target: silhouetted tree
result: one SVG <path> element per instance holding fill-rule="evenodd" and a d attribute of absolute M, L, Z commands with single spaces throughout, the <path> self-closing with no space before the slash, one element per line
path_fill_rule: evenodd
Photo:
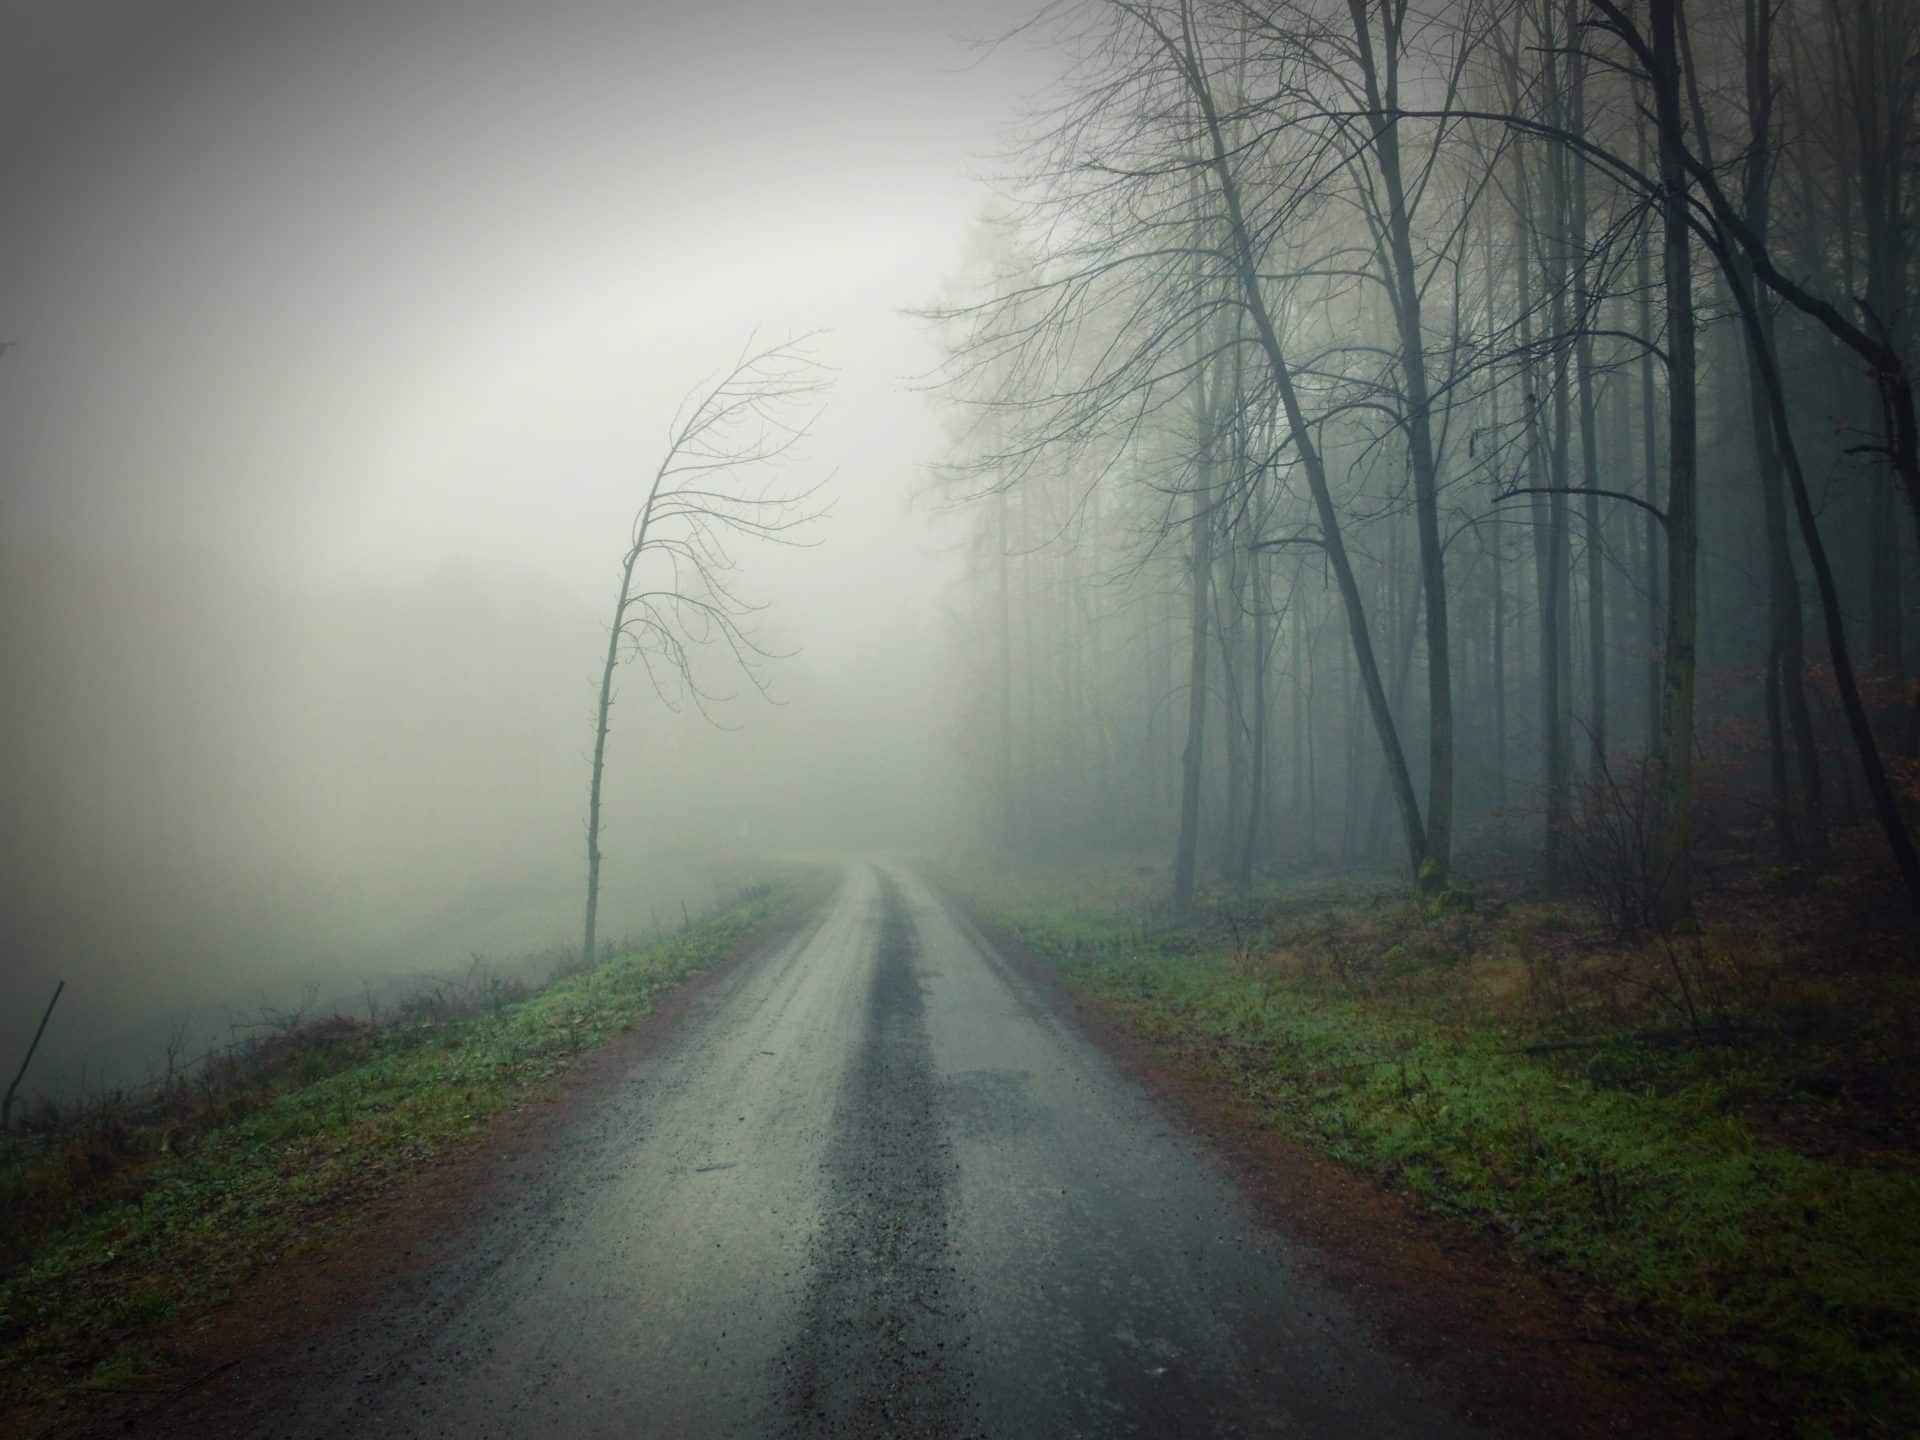
<path fill-rule="evenodd" d="M 748 626 L 759 608 L 733 589 L 730 544 L 741 539 L 799 543 L 795 531 L 821 514 L 813 504 L 820 488 L 749 476 L 790 457 L 811 426 L 829 377 L 801 339 L 743 351 L 719 379 L 688 394 L 671 425 L 665 450 L 632 523 L 608 636 L 596 710 L 587 829 L 587 874 L 582 960 L 593 964 L 602 854 L 600 847 L 602 792 L 616 668 L 624 661 L 640 659 L 657 693 L 670 707 L 686 700 L 711 719 L 710 703 L 723 698 L 707 690 L 695 670 L 695 651 L 716 644 L 759 691 L 766 691 L 761 665 L 773 655 L 757 643 Z"/>

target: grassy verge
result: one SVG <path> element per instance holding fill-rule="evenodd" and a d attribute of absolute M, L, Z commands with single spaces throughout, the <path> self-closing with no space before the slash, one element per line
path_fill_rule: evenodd
<path fill-rule="evenodd" d="M 749 890 L 737 903 L 669 937 L 471 1018 L 380 1029 L 336 1018 L 289 1037 L 292 1058 L 266 1087 L 227 1097 L 205 1128 L 156 1127 L 152 1155 L 73 1200 L 75 1176 L 47 1168 L 86 1164 L 84 1147 L 18 1156 L 0 1175 L 10 1215 L 31 1214 L 36 1196 L 66 1194 L 70 1214 L 14 1250 L 23 1257 L 0 1277 L 0 1412 L 75 1387 L 118 1390 L 162 1361 L 155 1348 L 170 1315 L 216 1304 L 281 1256 L 331 1247 L 356 1232 L 363 1201 L 389 1191 L 432 1156 L 479 1134 L 490 1119 L 650 1012 L 662 992 L 722 959 L 824 895 L 826 877 L 807 876 Z"/>
<path fill-rule="evenodd" d="M 1123 866 L 972 883 L 973 898 L 1112 1016 L 1232 1085 L 1261 1121 L 1374 1175 L 1428 1207 L 1503 1235 L 1515 1252 L 1608 1297 L 1616 1314 L 1669 1355 L 1683 1380 L 1702 1387 L 1757 1380 L 1805 1434 L 1920 1434 L 1920 1159 L 1913 1144 L 1916 985 L 1907 965 L 1808 950 L 1834 922 L 1812 901 L 1797 930 L 1774 907 L 1730 908 L 1685 948 L 1613 941 L 1575 910 L 1517 905 L 1437 918 L 1393 891 L 1311 886 L 1214 906 L 1210 923 L 1174 930 L 1151 923 L 1151 885 Z"/>

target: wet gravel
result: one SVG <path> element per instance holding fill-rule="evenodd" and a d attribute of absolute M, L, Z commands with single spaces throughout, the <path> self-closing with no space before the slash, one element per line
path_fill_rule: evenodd
<path fill-rule="evenodd" d="M 814 1271 L 802 1328 L 781 1356 L 790 1433 L 826 1436 L 949 1436 L 969 1433 L 954 1363 L 967 1338 L 957 1325 L 956 1267 L 950 1248 L 949 1207 L 955 1165 L 939 1102 L 918 973 L 916 935 L 895 880 L 881 876 L 881 922 L 864 1032 L 848 1067 L 827 1162 L 832 1199 L 810 1256 Z"/>
<path fill-rule="evenodd" d="M 490 1202 L 453 1258 L 405 1282 L 343 1329 L 312 1338 L 309 1377 L 264 1433 L 294 1437 L 487 1436 L 1437 1436 L 1461 1433 L 1450 1407 L 1382 1352 L 1364 1325 L 1253 1212 L 1206 1152 L 909 869 L 855 866 L 820 926 L 714 983 L 673 1030 Z"/>

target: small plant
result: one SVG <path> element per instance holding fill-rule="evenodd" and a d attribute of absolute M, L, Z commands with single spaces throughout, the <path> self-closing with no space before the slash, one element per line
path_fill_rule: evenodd
<path fill-rule="evenodd" d="M 1565 838 L 1570 858 L 1569 877 L 1575 890 L 1591 902 L 1617 933 L 1623 935 L 1655 927 L 1659 917 L 1659 900 L 1665 876 L 1657 841 L 1659 809 L 1656 768 L 1646 756 L 1635 755 L 1617 773 L 1604 756 L 1597 756 Z"/>
<path fill-rule="evenodd" d="M 1630 803 L 1589 834 L 1614 826 L 1618 908 L 1607 920 L 1561 899 L 1513 901 L 1443 920 L 1412 896 L 1373 904 L 1366 894 L 1262 911 L 1262 923 L 1142 935 L 1135 915 L 1101 914 L 1085 884 L 995 907 L 1033 952 L 1057 959 L 1067 982 L 1141 1038 L 1232 1088 L 1259 1119 L 1447 1216 L 1465 1216 L 1511 1238 L 1520 1263 L 1549 1266 L 1609 1301 L 1636 1329 L 1683 1344 L 1718 1376 L 1749 1375 L 1806 1434 L 1892 1433 L 1847 1424 L 1847 1415 L 1909 1413 L 1920 1321 L 1920 1252 L 1911 1221 L 1920 1203 L 1920 984 L 1909 966 L 1906 931 L 1868 925 L 1874 884 L 1781 897 L 1765 885 L 1706 891 L 1698 932 L 1607 934 L 1652 889 Z"/>
<path fill-rule="evenodd" d="M 753 889 L 750 897 L 603 966 L 535 991 L 477 959 L 464 974 L 426 978 L 383 1028 L 357 1016 L 314 1015 L 310 1001 L 296 1010 L 264 1012 L 231 1043 L 204 1056 L 190 1077 L 178 1058 L 156 1085 L 61 1108 L 41 1100 L 27 1116 L 28 1133 L 0 1137 L 0 1411 L 24 1396 L 111 1377 L 126 1332 L 151 1327 L 185 1304 L 216 1303 L 299 1234 L 302 1247 L 325 1247 L 349 1233 L 355 1197 L 403 1178 L 427 1157 L 470 1136 L 490 1116 L 650 1010 L 656 993 L 732 952 L 783 907 L 820 890 L 797 882 Z"/>

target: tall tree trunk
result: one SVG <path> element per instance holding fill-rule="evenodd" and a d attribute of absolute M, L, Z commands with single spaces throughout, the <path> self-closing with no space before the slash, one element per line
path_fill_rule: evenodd
<path fill-rule="evenodd" d="M 1491 590 L 1490 682 L 1493 726 L 1494 802 L 1504 828 L 1507 800 L 1507 714 L 1505 636 L 1505 582 L 1503 572 L 1503 539 L 1497 528 L 1491 541 Z"/>
<path fill-rule="evenodd" d="M 1226 792 L 1214 853 L 1218 856 L 1218 868 L 1228 876 L 1236 875 L 1247 797 L 1247 683 L 1244 639 L 1245 617 L 1245 557 L 1227 518 L 1222 516 L 1223 526 L 1220 542 L 1228 550 L 1223 583 L 1215 586 L 1214 627 L 1220 651 L 1221 675 L 1222 740 L 1224 748 Z"/>
<path fill-rule="evenodd" d="M 1076 554 L 1077 546 L 1068 535 L 1060 546 L 1061 586 L 1058 605 L 1061 639 L 1056 666 L 1060 679 L 1061 708 L 1054 732 L 1067 740 L 1060 748 L 1060 793 L 1067 803 L 1062 807 L 1070 835 L 1077 839 L 1086 829 L 1085 802 L 1088 792 L 1084 784 L 1085 738 L 1089 732 L 1081 712 L 1082 662 L 1085 648 L 1080 634 Z"/>
<path fill-rule="evenodd" d="M 1160 813 L 1164 817 L 1166 803 L 1172 800 L 1179 767 L 1179 755 L 1174 743 L 1172 716 L 1172 699 L 1176 692 L 1177 666 L 1175 651 L 1178 591 L 1170 572 L 1160 594 L 1159 614 L 1163 639 L 1161 650 L 1162 667 L 1154 700 L 1155 714 L 1161 715 L 1160 736 L 1154 759 L 1155 802 L 1162 806 Z"/>
<path fill-rule="evenodd" d="M 1387 200 L 1386 253 L 1382 257 L 1399 337 L 1410 467 L 1413 477 L 1428 660 L 1429 771 L 1424 833 L 1425 855 L 1416 875 L 1423 890 L 1444 891 L 1449 885 L 1453 800 L 1454 738 L 1447 593 L 1437 505 L 1438 465 L 1431 421 L 1431 399 L 1424 346 L 1420 288 L 1412 254 L 1411 219 L 1403 178 L 1396 110 L 1400 104 L 1397 80 L 1405 7 L 1401 0 L 1383 0 L 1380 7 L 1385 41 L 1384 66 L 1376 63 L 1366 0 L 1349 0 L 1362 76 L 1373 121 L 1373 151 Z"/>
<path fill-rule="evenodd" d="M 1901 187 L 1911 137 L 1911 106 L 1897 102 L 1905 82 L 1900 67 L 1911 63 L 1901 35 L 1886 25 L 1877 0 L 1852 0 L 1850 117 L 1855 122 L 1865 246 L 1866 287 L 1862 302 L 1866 330 L 1903 358 L 1908 306 L 1905 205 Z M 1870 670 L 1891 680 L 1904 674 L 1900 563 L 1893 487 L 1876 480 L 1870 493 Z M 1886 378 L 1875 375 L 1876 411 L 1889 452 L 1894 449 L 1899 419 L 1886 401 Z"/>
<path fill-rule="evenodd" d="M 1524 144 L 1512 146 L 1516 181 L 1514 215 L 1517 296 L 1520 319 L 1524 439 L 1529 482 L 1534 494 L 1531 504 L 1534 571 L 1539 609 L 1537 678 L 1546 811 L 1543 844 L 1543 870 L 1549 886 L 1559 884 L 1562 875 L 1567 788 L 1561 718 L 1565 701 L 1563 678 L 1567 668 L 1564 638 L 1564 568 L 1557 563 L 1565 514 L 1565 495 L 1548 492 L 1565 486 L 1558 461 L 1550 478 L 1543 442 L 1534 351 L 1532 197 Z M 1506 74 L 1510 106 L 1517 114 L 1522 103 L 1517 64 L 1520 17 L 1516 15 L 1515 44 L 1507 59 Z M 1558 340 L 1558 310 L 1552 325 Z M 1556 452 L 1564 458 L 1564 444 Z"/>
<path fill-rule="evenodd" d="M 1342 861 L 1356 858 L 1362 819 L 1361 812 L 1362 793 L 1360 767 L 1361 738 L 1364 728 L 1355 679 L 1358 667 L 1349 650 L 1341 670 L 1342 687 L 1341 712 L 1343 722 L 1341 834 L 1339 853 Z"/>
<path fill-rule="evenodd" d="M 610 635 L 597 706 L 587 831 L 587 851 L 588 867 L 581 960 L 588 967 L 593 966 L 597 937 L 597 913 L 602 855 L 599 843 L 605 758 L 612 700 L 612 677 L 618 661 L 619 621 L 623 616 L 625 595 L 623 590 L 622 605 L 616 609 L 616 623 Z"/>
<path fill-rule="evenodd" d="M 1251 593 L 1251 636 L 1253 652 L 1253 712 L 1251 746 L 1251 774 L 1244 832 L 1236 874 L 1237 887 L 1244 894 L 1249 890 L 1260 847 L 1267 780 L 1269 658 L 1270 643 L 1267 633 L 1268 598 L 1261 583 L 1265 567 L 1257 556 L 1252 560 Z"/>
<path fill-rule="evenodd" d="M 1564 779 L 1560 773 L 1557 720 L 1562 704 L 1560 684 L 1562 666 L 1559 588 L 1554 578 L 1553 528 L 1549 498 L 1544 493 L 1549 486 L 1540 421 L 1534 346 L 1531 239 L 1526 213 L 1517 207 L 1514 215 L 1517 258 L 1516 270 L 1522 353 L 1523 442 L 1530 486 L 1535 492 L 1530 507 L 1533 516 L 1532 539 L 1536 591 L 1539 598 L 1537 683 L 1547 809 L 1543 851 L 1544 870 L 1549 884 L 1558 883 L 1562 867 L 1561 848 L 1564 831 Z M 1518 145 L 1514 146 L 1519 196 L 1527 195 L 1525 163 Z"/>
<path fill-rule="evenodd" d="M 1664 533 L 1656 512 L 1661 511 L 1658 477 L 1657 408 L 1651 243 L 1636 246 L 1636 287 L 1638 295 L 1639 328 L 1643 343 L 1639 365 L 1641 412 L 1643 491 L 1649 509 L 1642 514 L 1647 583 L 1645 643 L 1646 746 L 1649 757 L 1658 757 L 1662 736 L 1662 653 L 1665 632 Z M 1636 106 L 1635 126 L 1638 168 L 1644 174 L 1649 164 L 1647 133 L 1642 107 Z"/>
<path fill-rule="evenodd" d="M 643 550 L 659 482 L 648 498 L 633 546 L 624 558 L 619 593 L 609 634 L 597 704 L 587 832 L 588 869 L 581 960 L 588 967 L 594 966 L 597 937 L 597 913 L 602 855 L 599 842 L 601 827 L 603 783 L 613 692 L 613 678 L 618 662 L 618 645 L 625 628 L 625 613 L 631 604 L 632 578 L 638 559 Z"/>
<path fill-rule="evenodd" d="M 1037 606 L 1031 526 L 1032 495 L 1023 494 L 1019 508 L 1018 546 L 1020 551 L 1022 668 L 1022 737 L 1017 832 L 1023 847 L 1034 843 L 1036 804 L 1042 776 L 1038 706 L 1038 663 L 1035 636 Z"/>
<path fill-rule="evenodd" d="M 1571 197 L 1568 169 L 1577 163 L 1562 144 L 1554 143 L 1547 151 L 1548 209 L 1551 221 L 1550 245 L 1546 252 L 1550 336 L 1552 341 L 1552 425 L 1548 454 L 1550 474 L 1545 539 L 1545 584 L 1542 594 L 1542 624 L 1552 631 L 1553 674 L 1546 695 L 1543 737 L 1547 769 L 1545 871 L 1549 885 L 1562 885 L 1566 878 L 1566 834 L 1570 821 L 1572 777 L 1571 728 L 1573 661 L 1569 482 L 1572 420 L 1567 310 Z M 1565 101 L 1554 35 L 1545 38 L 1549 112 L 1557 124 L 1565 124 Z"/>
<path fill-rule="evenodd" d="M 1423 587 L 1407 586 L 1403 597 L 1400 581 L 1407 571 L 1402 559 L 1404 551 L 1400 528 L 1396 524 L 1391 531 L 1386 602 L 1388 622 L 1387 644 L 1391 668 L 1388 679 L 1389 705 L 1397 723 L 1403 721 L 1407 710 L 1413 657 L 1423 608 Z M 1385 854 L 1387 847 L 1387 800 L 1391 792 L 1385 776 L 1375 792 L 1369 813 L 1367 849 L 1369 854 Z M 1432 891 L 1430 881 L 1422 888 Z"/>
<path fill-rule="evenodd" d="M 1900 562 L 1893 488 L 1876 477 L 1869 491 L 1868 507 L 1870 672 L 1890 679 L 1898 677 L 1902 670 L 1902 632 Z"/>
<path fill-rule="evenodd" d="M 1490 551 L 1491 579 L 1490 686 L 1493 722 L 1494 802 L 1504 830 L 1507 796 L 1507 713 L 1506 704 L 1504 540 L 1498 520 L 1493 521 Z M 1501 490 L 1497 460 L 1501 431 L 1501 388 L 1496 371 L 1489 374 L 1490 431 L 1495 448 L 1494 487 L 1496 498 Z M 1492 227 L 1488 225 L 1483 239 L 1488 291 L 1488 330 L 1493 331 L 1497 284 L 1492 241 Z"/>
<path fill-rule="evenodd" d="M 1239 187 L 1207 76 L 1199 65 L 1190 30 L 1178 46 L 1163 36 L 1203 116 L 1207 133 L 1207 163 L 1227 212 L 1230 253 L 1238 287 L 1282 405 L 1292 446 L 1308 481 L 1323 545 L 1341 596 L 1367 707 L 1382 749 L 1400 815 L 1413 875 L 1419 877 L 1427 857 L 1424 827 L 1399 737 L 1381 680 L 1360 591 L 1351 564 L 1323 459 L 1302 405 L 1264 293 L 1259 264 L 1242 205 Z"/>
<path fill-rule="evenodd" d="M 1011 546 L 1007 493 L 1003 488 L 995 497 L 996 555 L 997 642 L 996 655 L 998 696 L 996 750 L 996 822 L 1002 855 L 1010 856 L 1015 849 L 1016 823 L 1013 751 L 1012 649 L 1013 643 L 1009 550 Z"/>
<path fill-rule="evenodd" d="M 1768 556 L 1769 633 L 1768 640 L 1768 716 L 1776 824 L 1784 864 L 1825 860 L 1827 841 L 1820 761 L 1805 690 L 1803 630 L 1799 585 L 1790 549 L 1781 461 L 1781 438 L 1775 434 L 1762 357 L 1774 351 L 1771 310 L 1760 307 L 1751 267 L 1737 251 L 1729 283 L 1752 297 L 1759 340 L 1744 347 L 1756 460 L 1761 486 Z M 1773 88 L 1770 63 L 1773 15 L 1770 0 L 1745 0 L 1746 76 L 1750 142 L 1744 168 L 1744 203 L 1747 222 L 1758 235 L 1769 229 L 1771 154 L 1770 127 Z M 1797 761 L 1803 804 L 1795 806 L 1787 756 L 1789 729 Z"/>
<path fill-rule="evenodd" d="M 1175 859 L 1172 910 L 1176 920 L 1190 916 L 1195 892 L 1204 761 L 1212 558 L 1213 433 L 1209 399 L 1205 394 L 1205 364 L 1196 372 L 1194 413 L 1197 427 L 1198 481 L 1192 497 L 1189 578 L 1192 598 L 1187 731 L 1183 754 L 1180 826 Z"/>
<path fill-rule="evenodd" d="M 1605 607 L 1605 547 L 1598 490 L 1600 482 L 1594 388 L 1591 301 L 1588 284 L 1587 165 L 1572 159 L 1571 227 L 1574 307 L 1577 327 L 1575 347 L 1578 424 L 1582 455 L 1583 513 L 1587 542 L 1586 554 L 1589 730 L 1592 774 L 1598 775 L 1605 769 L 1607 745 L 1607 683 Z M 1576 45 L 1569 59 L 1569 132 L 1584 138 L 1585 61 Z M 1570 0 L 1566 8 L 1566 33 L 1576 35 L 1578 17 Z"/>
<path fill-rule="evenodd" d="M 1777 363 L 1752 294 L 1738 285 L 1733 289 L 1750 345 L 1759 358 L 1780 456 L 1785 468 L 1803 541 L 1815 576 L 1836 683 L 1873 807 L 1912 903 L 1920 909 L 1920 861 L 1882 761 L 1866 705 L 1858 687 L 1847 639 L 1842 604 L 1820 531 L 1794 441 Z"/>
<path fill-rule="evenodd" d="M 1306 819 L 1306 851 L 1309 859 L 1317 859 L 1319 854 L 1317 761 L 1313 717 L 1313 700 L 1318 678 L 1315 668 L 1306 611 L 1300 592 L 1300 583 L 1296 575 L 1293 590 L 1294 598 L 1290 606 L 1295 615 L 1295 663 L 1297 720 L 1295 738 L 1297 760 L 1295 802 L 1296 822 L 1301 807 L 1303 787 Z"/>
<path fill-rule="evenodd" d="M 1662 683 L 1662 739 L 1657 850 L 1657 917 L 1664 926 L 1676 925 L 1691 916 L 1696 569 L 1697 565 L 1695 332 L 1685 156 L 1677 38 L 1679 0 L 1651 0 L 1652 76 L 1657 124 L 1663 225 L 1663 287 L 1667 300 L 1670 410 L 1667 522 L 1667 615 Z"/>

